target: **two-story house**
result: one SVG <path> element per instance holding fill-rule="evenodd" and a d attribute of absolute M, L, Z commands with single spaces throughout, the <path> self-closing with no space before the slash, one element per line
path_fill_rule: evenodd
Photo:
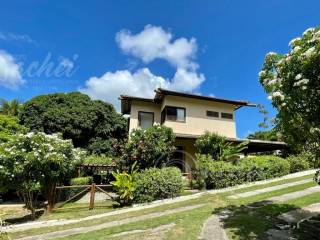
<path fill-rule="evenodd" d="M 177 92 L 158 88 L 155 92 L 154 98 L 150 99 L 131 96 L 121 95 L 119 99 L 121 100 L 121 113 L 130 115 L 129 122 L 129 132 L 136 128 L 146 128 L 151 126 L 156 123 L 171 127 L 176 136 L 176 140 L 175 144 L 177 151 L 174 156 L 175 160 L 182 160 L 177 162 L 181 162 L 180 167 L 182 171 L 188 172 L 192 166 L 196 149 L 194 145 L 196 139 L 207 131 L 214 132 L 226 137 L 230 142 L 240 142 L 244 139 L 238 139 L 236 135 L 236 126 L 235 111 L 241 107 L 246 106 L 257 106 L 246 101 L 231 100 Z M 250 140 L 249 145 L 248 152 L 268 151 L 273 150 L 285 148 L 285 143 L 255 140 Z"/>

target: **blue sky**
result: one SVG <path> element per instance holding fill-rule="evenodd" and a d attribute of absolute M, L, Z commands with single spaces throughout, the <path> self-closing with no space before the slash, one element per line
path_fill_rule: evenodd
<path fill-rule="evenodd" d="M 226 98 L 247 100 L 265 105 L 270 112 L 275 113 L 257 78 L 266 53 L 272 51 L 285 53 L 288 49 L 288 42 L 299 35 L 307 28 L 320 24 L 320 2 L 315 0 L 303 1 L 294 0 L 206 1 L 63 1 L 39 1 L 2 1 L 0 11 L 0 97 L 8 99 L 17 98 L 24 101 L 39 94 L 80 90 L 89 94 L 94 98 L 99 98 L 117 104 L 116 96 L 120 93 L 137 94 L 151 96 L 153 87 L 157 85 L 183 91 L 187 91 Z M 258 129 L 258 123 L 263 119 L 256 108 L 243 108 L 237 111 L 237 137 L 245 137 L 247 133 Z M 45 68 L 40 69 L 41 64 L 47 64 Z M 58 68 L 62 71 L 58 74 L 54 70 Z"/>

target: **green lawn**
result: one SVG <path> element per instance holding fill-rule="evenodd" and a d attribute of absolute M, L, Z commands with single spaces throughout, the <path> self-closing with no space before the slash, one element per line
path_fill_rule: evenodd
<path fill-rule="evenodd" d="M 283 203 L 276 203 L 258 208 L 249 208 L 245 205 L 258 202 L 271 197 L 304 189 L 316 185 L 314 182 L 303 184 L 288 188 L 240 199 L 228 199 L 229 194 L 244 192 L 296 181 L 312 178 L 312 175 L 286 180 L 281 180 L 276 182 L 255 186 L 251 186 L 241 189 L 219 194 L 207 194 L 195 199 L 173 204 L 169 204 L 142 210 L 77 223 L 60 226 L 47 227 L 11 233 L 10 236 L 14 239 L 20 237 L 30 236 L 55 231 L 79 227 L 85 227 L 128 218 L 182 207 L 200 204 L 205 204 L 203 207 L 187 211 L 154 218 L 151 220 L 139 221 L 87 233 L 69 236 L 61 239 L 109 239 L 120 240 L 149 238 L 146 232 L 114 237 L 112 235 L 123 232 L 129 231 L 155 228 L 165 224 L 176 224 L 170 229 L 158 238 L 179 240 L 192 239 L 197 239 L 204 221 L 213 213 L 218 213 L 222 210 L 228 209 L 233 213 L 228 218 L 224 220 L 225 227 L 230 238 L 235 240 L 254 239 L 266 239 L 265 232 L 280 221 L 276 217 L 280 214 L 296 208 L 303 207 L 320 201 L 320 193 L 317 193 Z M 83 216 L 105 212 L 113 211 L 110 205 L 107 205 L 92 211 L 88 211 L 85 207 L 77 211 L 69 211 L 76 206 L 70 205 L 41 219 L 48 219 L 63 218 L 68 219 Z"/>

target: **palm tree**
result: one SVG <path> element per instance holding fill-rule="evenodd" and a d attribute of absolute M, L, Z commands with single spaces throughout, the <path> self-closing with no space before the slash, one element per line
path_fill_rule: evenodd
<path fill-rule="evenodd" d="M 0 113 L 7 115 L 17 116 L 19 114 L 20 106 L 21 108 L 21 103 L 16 99 L 14 99 L 10 101 L 8 101 L 4 99 L 0 99 Z"/>

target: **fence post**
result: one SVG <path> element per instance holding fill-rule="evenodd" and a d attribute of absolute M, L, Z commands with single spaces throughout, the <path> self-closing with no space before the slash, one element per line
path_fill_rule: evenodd
<path fill-rule="evenodd" d="M 95 194 L 95 189 L 96 187 L 94 182 L 91 186 L 90 197 L 90 201 L 89 210 L 95 209 L 94 208 Z"/>

